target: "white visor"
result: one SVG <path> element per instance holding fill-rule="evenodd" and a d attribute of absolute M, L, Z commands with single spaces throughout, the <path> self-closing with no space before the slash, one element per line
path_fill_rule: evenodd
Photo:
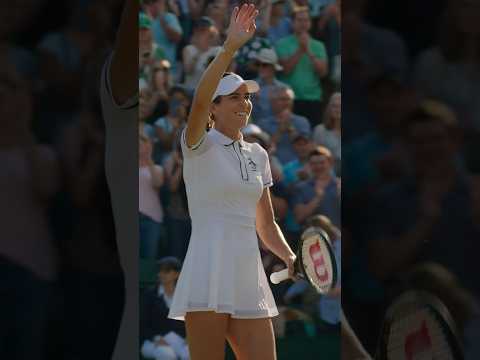
<path fill-rule="evenodd" d="M 259 86 L 257 82 L 252 80 L 245 80 L 237 74 L 231 74 L 226 76 L 221 79 L 213 96 L 212 101 L 218 96 L 222 96 L 231 94 L 236 90 L 242 85 L 246 84 L 248 93 L 255 93 L 259 90 Z"/>

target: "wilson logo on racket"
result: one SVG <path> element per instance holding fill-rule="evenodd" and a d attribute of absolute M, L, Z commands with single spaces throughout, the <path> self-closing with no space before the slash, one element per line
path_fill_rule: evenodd
<path fill-rule="evenodd" d="M 423 320 L 421 327 L 418 331 L 414 331 L 410 333 L 406 336 L 404 347 L 406 359 L 408 360 L 412 360 L 416 359 L 418 355 L 422 354 L 423 356 L 427 352 L 431 353 L 432 347 L 432 343 L 428 328 L 425 320 Z"/>
<path fill-rule="evenodd" d="M 329 275 L 322 252 L 319 242 L 316 243 L 310 246 L 309 251 L 311 258 L 313 262 L 314 268 L 318 279 L 323 282 L 328 280 L 329 279 Z"/>

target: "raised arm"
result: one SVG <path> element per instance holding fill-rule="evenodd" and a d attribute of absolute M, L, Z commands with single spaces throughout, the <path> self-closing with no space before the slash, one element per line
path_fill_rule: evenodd
<path fill-rule="evenodd" d="M 110 69 L 111 89 L 113 97 L 116 103 L 121 105 L 134 96 L 138 91 L 138 24 L 139 0 L 125 0 L 125 3 L 119 30 L 118 30 L 116 38 L 114 51 Z"/>
<path fill-rule="evenodd" d="M 204 134 L 206 128 L 212 97 L 221 78 L 233 59 L 235 52 L 249 40 L 255 32 L 255 19 L 258 13 L 253 4 L 248 5 L 244 4 L 241 8 L 235 7 L 232 13 L 226 39 L 223 48 L 209 65 L 201 78 L 195 93 L 186 129 L 186 144 L 190 147 L 198 143 Z"/>

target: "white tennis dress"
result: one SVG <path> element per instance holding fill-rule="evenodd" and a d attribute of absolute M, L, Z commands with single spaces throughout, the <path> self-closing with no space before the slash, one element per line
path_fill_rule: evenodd
<path fill-rule="evenodd" d="M 278 313 L 261 260 L 255 226 L 256 207 L 264 188 L 272 185 L 272 180 L 268 156 L 265 150 L 258 145 L 245 142 L 241 139 L 236 142 L 213 129 L 206 134 L 198 145 L 191 148 L 186 147 L 184 132 L 182 136 L 182 149 L 184 156 L 184 176 L 192 225 L 192 232 L 188 250 L 176 288 L 169 314 L 170 319 L 184 320 L 185 312 L 214 310 L 219 313 L 229 313 L 234 318 L 260 318 L 277 316 Z"/>

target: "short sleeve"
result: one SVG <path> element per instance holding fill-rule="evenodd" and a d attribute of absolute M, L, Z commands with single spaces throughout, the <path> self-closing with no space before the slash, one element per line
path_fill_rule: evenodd
<path fill-rule="evenodd" d="M 262 172 L 262 176 L 263 186 L 264 188 L 273 186 L 273 182 L 270 164 L 268 153 L 262 148 L 261 147 L 262 153 L 263 158 L 264 156 L 265 161 L 265 165 Z"/>
<path fill-rule="evenodd" d="M 319 41 L 315 41 L 314 43 L 313 41 L 312 51 L 316 58 L 323 60 L 326 60 L 327 58 L 327 54 L 326 49 L 323 43 Z"/>
<path fill-rule="evenodd" d="M 111 87 L 110 67 L 113 56 L 113 51 L 108 57 L 103 68 L 101 78 L 101 87 L 102 99 L 112 107 L 119 109 L 125 110 L 129 110 L 137 107 L 139 102 L 138 98 L 138 94 L 137 94 L 128 100 L 123 104 L 118 104 L 115 100 L 112 94 Z"/>
<path fill-rule="evenodd" d="M 186 127 L 182 130 L 181 137 L 181 142 L 180 140 L 183 156 L 186 158 L 190 158 L 201 155 L 206 152 L 211 145 L 211 141 L 210 140 L 207 132 L 205 132 L 201 139 L 197 143 L 190 147 L 186 144 Z"/>
<path fill-rule="evenodd" d="M 181 34 L 183 34 L 183 31 L 181 26 L 178 20 L 176 15 L 171 13 L 166 13 L 164 18 L 169 27 L 173 28 L 173 29 Z"/>

